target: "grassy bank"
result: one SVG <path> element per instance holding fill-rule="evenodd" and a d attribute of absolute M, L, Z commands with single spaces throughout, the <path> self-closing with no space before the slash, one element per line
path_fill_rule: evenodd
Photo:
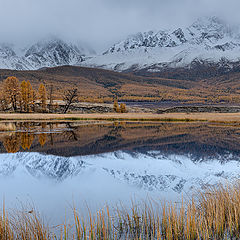
<path fill-rule="evenodd" d="M 193 197 L 191 201 L 174 204 L 172 203 L 158 203 L 154 201 L 150 201 L 140 205 L 133 205 L 130 209 L 122 207 L 117 209 L 110 214 L 109 208 L 102 209 L 95 214 L 89 213 L 88 219 L 83 220 L 75 209 L 73 212 L 74 224 L 72 225 L 63 224 L 58 226 L 53 229 L 43 223 L 45 222 L 35 212 L 15 211 L 9 215 L 4 209 L 0 218 L 0 239 L 6 240 L 11 239 L 22 239 L 26 240 L 37 239 L 45 240 L 52 239 L 104 239 L 162 239 L 173 240 L 177 239 L 181 240 L 210 239 L 240 239 L 240 183 L 232 185 L 220 186 L 216 188 L 209 188 Z M 54 232 L 60 232 L 56 235 Z"/>
<path fill-rule="evenodd" d="M 146 113 L 121 113 L 123 114 L 115 113 L 105 113 L 99 114 L 101 113 L 85 114 L 51 114 L 20 114 L 14 113 L 12 114 L 0 114 L 0 121 L 12 120 L 17 121 L 17 120 L 22 121 L 36 121 L 41 120 L 52 121 L 50 120 L 59 121 L 72 121 L 93 120 L 116 121 L 180 121 L 184 122 L 195 121 L 203 121 L 225 123 L 240 123 L 240 113 L 180 113 L 166 113 L 162 114 Z"/>

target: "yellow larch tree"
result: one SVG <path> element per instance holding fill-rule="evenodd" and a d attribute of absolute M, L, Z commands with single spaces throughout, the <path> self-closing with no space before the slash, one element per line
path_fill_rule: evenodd
<path fill-rule="evenodd" d="M 34 95 L 32 87 L 29 81 L 26 82 L 25 79 L 23 82 L 22 80 L 21 87 L 21 98 L 22 102 L 21 100 L 22 110 L 25 112 L 31 112 L 33 108 L 33 93 Z"/>
<path fill-rule="evenodd" d="M 47 107 L 47 103 L 45 102 L 47 102 L 47 98 L 46 89 L 44 85 L 44 84 L 41 83 L 38 90 L 38 94 L 40 102 L 41 111 L 44 112 L 45 112 Z"/>
<path fill-rule="evenodd" d="M 28 104 L 27 111 L 30 112 L 32 111 L 34 102 L 33 96 L 34 97 L 33 89 L 29 81 L 27 81 L 27 94 Z"/>
<path fill-rule="evenodd" d="M 113 110 L 118 113 L 120 112 L 118 101 L 116 98 L 114 101 L 113 108 Z"/>
<path fill-rule="evenodd" d="M 22 132 L 24 133 L 21 133 L 21 145 L 24 150 L 29 149 L 30 149 L 30 148 L 32 144 L 34 139 L 34 135 L 30 133 L 26 132 Z"/>
<path fill-rule="evenodd" d="M 4 81 L 3 86 L 4 84 L 4 90 L 8 101 L 14 111 L 17 111 L 20 98 L 20 93 L 19 80 L 15 77 L 9 77 Z"/>
<path fill-rule="evenodd" d="M 126 108 L 126 104 L 121 103 L 120 106 L 120 112 L 122 113 L 126 113 L 127 112 Z"/>
<path fill-rule="evenodd" d="M 21 107 L 21 111 L 25 111 L 26 113 L 27 109 L 27 104 L 28 106 L 27 99 L 27 86 L 26 86 L 27 84 L 25 80 L 21 82 L 21 101 L 20 103 Z"/>
<path fill-rule="evenodd" d="M 45 145 L 47 138 L 47 137 L 46 133 L 43 133 L 39 134 L 39 142 L 42 147 Z"/>
<path fill-rule="evenodd" d="M 8 135 L 6 136 L 3 141 L 3 144 L 5 148 L 8 153 L 15 153 L 19 151 L 20 149 L 20 135 L 18 133 L 14 133 L 16 134 Z"/>

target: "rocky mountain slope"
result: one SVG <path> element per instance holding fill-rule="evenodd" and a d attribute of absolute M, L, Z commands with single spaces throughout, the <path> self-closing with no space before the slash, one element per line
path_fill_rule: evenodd
<path fill-rule="evenodd" d="M 85 56 L 93 53 L 93 51 L 87 47 L 83 46 L 79 46 L 75 44 L 69 43 L 55 37 L 48 37 L 29 46 L 23 48 L 14 46 L 9 44 L 0 44 L 0 69 L 27 70 L 32 70 L 41 68 L 58 66 L 67 65 L 78 65 L 84 60 Z"/>
<path fill-rule="evenodd" d="M 235 26 L 231 26 L 222 20 L 216 17 L 206 17 L 199 19 L 189 26 L 184 28 L 178 28 L 170 30 L 165 30 L 151 31 L 139 33 L 130 36 L 126 39 L 115 44 L 102 54 L 97 55 L 88 47 L 84 44 L 75 44 L 71 42 L 67 42 L 55 37 L 50 37 L 32 44 L 32 45 L 19 48 L 10 44 L 0 44 L 0 69 L 27 70 L 35 70 L 43 68 L 67 65 L 101 68 L 122 72 L 133 72 L 138 75 L 176 79 L 194 80 L 221 76 L 227 73 L 233 73 L 240 72 L 240 29 Z"/>
<path fill-rule="evenodd" d="M 147 72 L 160 72 L 167 69 L 178 68 L 182 67 L 189 68 L 194 67 L 193 64 L 196 63 L 208 65 L 211 64 L 216 63 L 219 68 L 223 66 L 229 69 L 233 68 L 233 62 L 239 61 L 240 53 L 240 30 L 234 26 L 230 26 L 219 18 L 216 17 L 200 18 L 187 28 L 178 28 L 174 30 L 165 30 L 144 32 L 135 34 L 120 42 L 114 45 L 101 55 L 90 59 L 83 63 L 84 64 L 90 66 L 96 66 L 121 71 L 136 71 L 144 69 Z"/>

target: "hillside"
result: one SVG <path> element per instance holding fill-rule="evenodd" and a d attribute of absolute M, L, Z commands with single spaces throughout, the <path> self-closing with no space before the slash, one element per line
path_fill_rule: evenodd
<path fill-rule="evenodd" d="M 10 76 L 15 76 L 21 80 L 29 80 L 36 90 L 42 81 L 46 86 L 53 85 L 54 89 L 54 95 L 55 99 L 60 99 L 63 93 L 67 88 L 76 87 L 78 88 L 81 99 L 90 101 L 91 100 L 101 99 L 105 101 L 111 101 L 113 97 L 117 95 L 120 100 L 134 100 L 149 101 L 160 100 L 198 102 L 217 102 L 221 101 L 232 102 L 239 102 L 239 90 L 240 84 L 238 80 L 240 73 L 231 73 L 214 78 L 187 80 L 162 78 L 154 76 L 139 76 L 129 73 L 121 73 L 102 69 L 78 67 L 74 66 L 61 66 L 63 67 L 45 68 L 40 70 L 28 71 L 6 70 L 0 70 L 0 82 Z"/>

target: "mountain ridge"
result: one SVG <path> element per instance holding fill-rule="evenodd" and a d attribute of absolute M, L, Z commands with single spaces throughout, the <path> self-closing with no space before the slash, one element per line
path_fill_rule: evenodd
<path fill-rule="evenodd" d="M 73 43 L 68 41 L 65 41 L 59 38 L 54 36 L 50 36 L 42 39 L 27 46 L 22 47 L 4 43 L 0 44 L 0 69 L 23 70 L 35 70 L 40 69 L 46 67 L 52 67 L 68 65 L 79 65 L 85 59 L 86 55 L 90 55 L 95 52 L 87 46 Z"/>
<path fill-rule="evenodd" d="M 194 61 L 203 61 L 204 63 L 213 62 L 218 63 L 223 57 L 233 63 L 239 61 L 240 51 L 240 33 L 239 28 L 229 25 L 222 20 L 216 17 L 206 17 L 199 19 L 189 26 L 185 28 L 178 28 L 170 30 L 149 31 L 129 36 L 128 38 L 115 44 L 101 55 L 91 58 L 81 64 L 99 67 L 101 67 L 118 71 L 137 71 L 143 69 L 149 72 L 160 72 L 167 67 L 172 69 L 182 67 L 189 68 Z"/>
<path fill-rule="evenodd" d="M 111 46 L 108 50 L 99 55 L 94 54 L 93 50 L 83 44 L 77 44 L 54 37 L 50 37 L 39 41 L 21 49 L 17 49 L 10 44 L 0 44 L 0 69 L 23 70 L 36 70 L 68 65 L 69 66 L 77 66 L 95 69 L 102 69 L 111 70 L 117 72 L 129 73 L 145 77 L 157 77 L 170 79 L 189 80 L 209 79 L 240 72 L 240 32 L 239 28 L 228 24 L 216 17 L 207 17 L 199 19 L 187 27 L 183 28 L 179 27 L 171 30 L 157 30 L 137 33 L 130 36 L 124 40 Z"/>

